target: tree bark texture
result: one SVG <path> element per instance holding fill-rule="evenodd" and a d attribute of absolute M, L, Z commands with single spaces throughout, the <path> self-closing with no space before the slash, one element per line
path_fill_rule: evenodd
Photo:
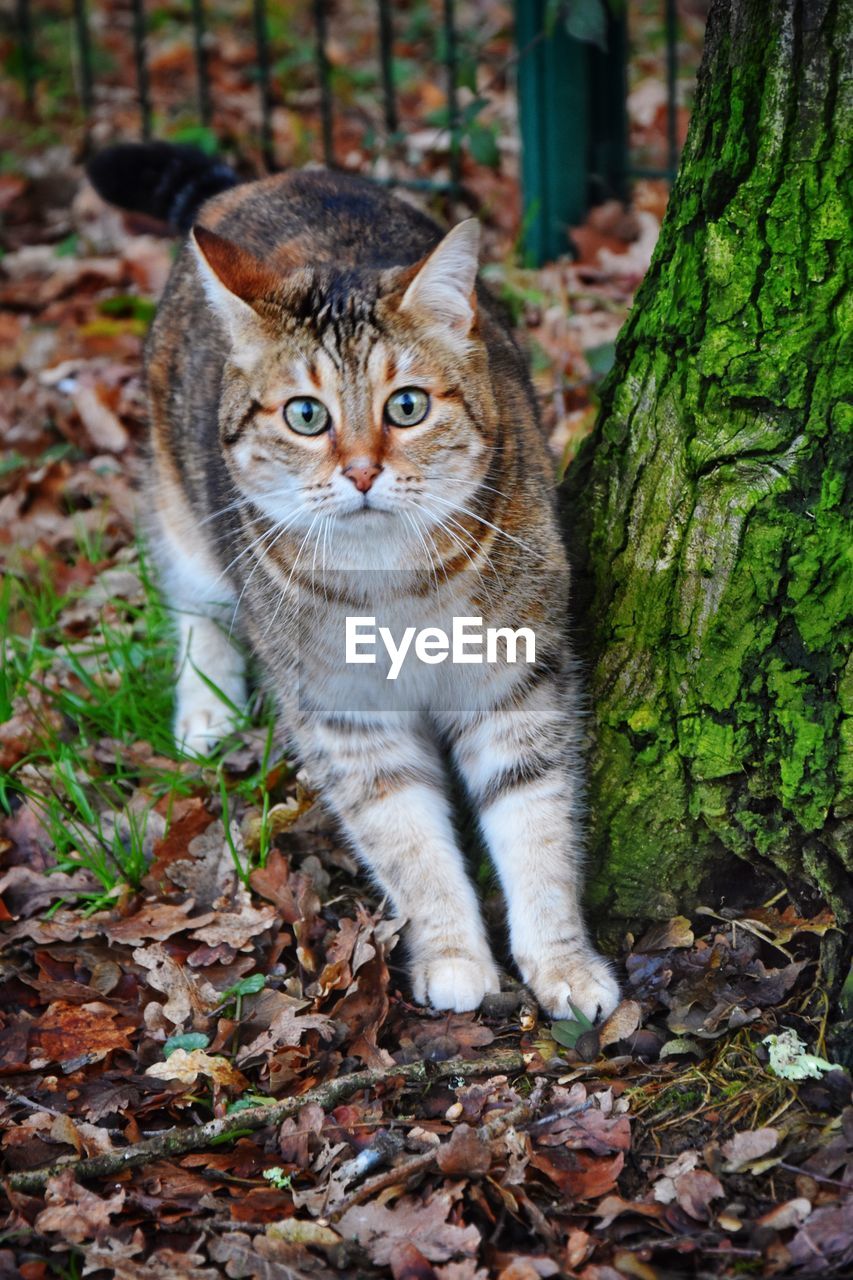
<path fill-rule="evenodd" d="M 596 430 L 566 478 L 566 527 L 576 566 L 575 621 L 584 640 L 595 731 L 590 774 L 590 900 L 595 913 L 617 919 L 666 916 L 711 892 L 719 899 L 750 874 L 740 858 L 793 886 L 810 886 L 848 922 L 853 913 L 850 755 L 853 672 L 849 659 L 851 394 L 851 176 L 853 0 L 714 0 L 689 136 L 653 261 L 618 343 Z"/>

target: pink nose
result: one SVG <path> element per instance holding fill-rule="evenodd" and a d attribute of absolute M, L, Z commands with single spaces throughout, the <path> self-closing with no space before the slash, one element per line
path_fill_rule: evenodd
<path fill-rule="evenodd" d="M 375 479 L 382 470 L 382 466 L 366 459 L 357 459 L 343 469 L 343 473 L 356 487 L 359 492 L 366 493 L 371 487 Z"/>

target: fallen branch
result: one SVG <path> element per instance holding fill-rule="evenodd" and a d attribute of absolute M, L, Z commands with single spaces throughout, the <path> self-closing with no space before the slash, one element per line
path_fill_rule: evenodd
<path fill-rule="evenodd" d="M 78 1181 L 107 1176 L 164 1157 L 180 1155 L 219 1143 L 231 1136 L 272 1126 L 295 1114 L 311 1102 L 327 1110 L 359 1091 L 398 1077 L 408 1083 L 423 1083 L 450 1077 L 466 1078 L 486 1074 L 508 1074 L 525 1070 L 524 1058 L 519 1050 L 499 1050 L 478 1059 L 451 1059 L 436 1063 L 421 1062 L 368 1070 L 347 1075 L 271 1105 L 261 1105 L 190 1128 L 173 1128 L 143 1142 L 88 1158 L 60 1161 L 53 1165 L 12 1174 L 6 1181 L 15 1191 L 34 1192 L 43 1189 L 49 1179 L 70 1169 Z"/>

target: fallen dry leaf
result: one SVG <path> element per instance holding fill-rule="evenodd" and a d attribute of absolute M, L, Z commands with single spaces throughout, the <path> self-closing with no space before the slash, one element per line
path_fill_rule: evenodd
<path fill-rule="evenodd" d="M 114 1280 L 221 1280 L 221 1272 L 202 1265 L 205 1259 L 198 1252 L 183 1253 L 168 1248 L 156 1249 L 144 1259 L 138 1259 L 135 1255 L 143 1251 L 144 1245 L 137 1233 L 129 1245 L 113 1237 L 103 1245 L 89 1246 L 84 1249 L 85 1265 L 83 1269 L 83 1275 L 102 1270 L 109 1271 Z"/>
<path fill-rule="evenodd" d="M 595 1216 L 600 1219 L 599 1226 L 604 1231 L 621 1215 L 631 1213 L 650 1218 L 661 1218 L 662 1208 L 659 1203 L 654 1203 L 631 1201 L 626 1200 L 617 1194 L 605 1196 L 596 1207 Z"/>
<path fill-rule="evenodd" d="M 210 1257 L 224 1266 L 224 1270 L 215 1274 L 231 1277 L 249 1277 L 253 1280 L 309 1280 L 314 1277 L 318 1280 L 328 1280 L 336 1274 L 319 1265 L 318 1259 L 307 1252 L 306 1246 L 275 1237 L 268 1233 L 249 1236 L 245 1231 L 232 1231 L 211 1240 L 208 1246 Z M 312 1242 L 323 1247 L 319 1239 Z"/>
<path fill-rule="evenodd" d="M 390 1253 L 389 1260 L 390 1269 L 393 1280 L 437 1280 L 437 1273 L 428 1260 L 414 1244 L 409 1241 L 401 1241 L 394 1245 Z"/>
<path fill-rule="evenodd" d="M 322 1038 L 326 1040 L 331 1039 L 334 1033 L 334 1024 L 327 1015 L 296 1012 L 298 1008 L 303 1007 L 305 1002 L 300 1001 L 286 1007 L 276 1014 L 267 1029 L 248 1045 L 241 1048 L 237 1055 L 237 1061 L 241 1066 L 276 1049 L 280 1046 L 296 1046 L 300 1044 L 303 1036 L 310 1030 L 317 1030 Z"/>
<path fill-rule="evenodd" d="M 89 437 L 97 452 L 122 453 L 129 443 L 129 433 L 119 418 L 106 402 L 101 388 L 96 384 L 87 380 L 74 380 L 70 393 L 72 400 Z"/>
<path fill-rule="evenodd" d="M 495 1033 L 488 1027 L 477 1021 L 475 1014 L 462 1014 L 450 1013 L 443 1017 L 429 1020 L 418 1019 L 405 1022 L 400 1029 L 400 1040 L 404 1043 L 408 1040 L 425 1060 L 438 1061 L 459 1055 L 466 1056 L 472 1049 L 483 1047 L 493 1042 Z"/>
<path fill-rule="evenodd" d="M 633 1035 L 639 1027 L 642 1014 L 642 1009 L 638 1002 L 631 1000 L 623 1000 L 599 1029 L 599 1042 L 601 1049 Z"/>
<path fill-rule="evenodd" d="M 224 1057 L 216 1055 L 211 1056 L 200 1049 L 189 1051 L 180 1048 L 173 1051 L 165 1061 L 152 1064 L 146 1070 L 144 1074 L 166 1080 L 177 1080 L 186 1085 L 194 1084 L 200 1075 L 210 1079 L 219 1087 L 243 1091 L 249 1083 L 245 1076 Z"/>
<path fill-rule="evenodd" d="M 836 927 L 835 917 L 829 909 L 825 908 L 813 918 L 801 918 L 793 906 L 789 906 L 780 912 L 772 908 L 755 908 L 745 911 L 742 918 L 760 925 L 776 943 L 786 944 L 799 933 L 810 932 L 822 936 L 829 930 Z"/>
<path fill-rule="evenodd" d="M 212 818 L 201 801 L 197 799 L 195 806 L 186 810 L 178 824 L 178 832 L 173 826 L 163 841 L 156 846 L 156 858 L 149 873 L 153 883 L 164 876 L 176 887 L 184 889 L 204 909 L 228 910 L 233 909 L 238 883 L 234 863 L 227 846 L 222 822 Z"/>
<path fill-rule="evenodd" d="M 800 1226 L 809 1216 L 812 1211 L 812 1203 L 804 1197 L 798 1197 L 779 1204 L 755 1220 L 757 1226 L 766 1227 L 779 1232 Z"/>
<path fill-rule="evenodd" d="M 209 912 L 194 918 L 188 918 L 195 903 L 190 899 L 180 905 L 162 902 L 149 902 L 135 915 L 105 924 L 103 931 L 113 942 L 140 947 L 147 941 L 161 942 L 182 931 L 205 925 L 215 919 L 215 913 Z"/>
<path fill-rule="evenodd" d="M 563 1147 L 537 1148 L 531 1156 L 530 1164 L 542 1172 L 566 1195 L 577 1201 L 591 1201 L 612 1191 L 623 1168 L 625 1157 L 621 1151 L 609 1158 L 597 1157 L 584 1150 L 573 1150 Z"/>
<path fill-rule="evenodd" d="M 222 943 L 239 950 L 247 945 L 251 939 L 271 926 L 278 918 L 276 908 L 263 906 L 256 908 L 245 906 L 239 914 L 220 911 L 215 914 L 211 922 L 193 930 L 191 937 L 212 946 Z M 206 834 L 196 839 L 202 840 L 206 838 Z"/>
<path fill-rule="evenodd" d="M 694 941 L 694 933 L 689 920 L 682 916 L 677 916 L 667 921 L 652 925 L 635 945 L 635 952 L 665 951 L 671 948 L 684 948 L 692 946 Z"/>
<path fill-rule="evenodd" d="M 300 909 L 297 903 L 296 891 L 289 862 L 278 849 L 273 849 L 264 868 L 257 868 L 251 873 L 250 882 L 255 892 L 274 903 L 282 920 L 288 924 L 293 924 L 300 919 Z"/>
<path fill-rule="evenodd" d="M 853 1233 L 850 1229 L 850 1204 L 848 1203 L 821 1207 L 814 1210 L 800 1227 L 787 1247 L 792 1264 L 807 1274 L 826 1275 L 831 1267 L 836 1275 L 843 1276 L 853 1262 Z"/>
<path fill-rule="evenodd" d="M 100 1197 L 77 1182 L 70 1170 L 49 1180 L 45 1193 L 46 1208 L 36 1218 L 36 1228 L 42 1232 L 56 1232 L 68 1243 L 79 1244 L 84 1240 L 99 1238 L 109 1226 L 111 1218 L 120 1212 L 125 1200 L 125 1192 L 121 1189 L 107 1199 Z"/>
<path fill-rule="evenodd" d="M 115 1050 L 131 1050 L 127 1028 L 114 1025 L 119 1015 L 117 1010 L 101 1003 L 91 1003 L 77 1006 L 63 1001 L 53 1002 L 37 1021 L 31 1034 L 32 1054 L 34 1058 L 61 1063 L 84 1057 L 92 1061 L 99 1061 Z"/>
<path fill-rule="evenodd" d="M 466 1123 L 460 1123 L 454 1129 L 448 1142 L 439 1147 L 436 1156 L 438 1166 L 446 1175 L 454 1177 L 477 1177 L 485 1175 L 491 1166 L 491 1152 L 488 1144 L 478 1136 L 476 1129 Z"/>
<path fill-rule="evenodd" d="M 695 1169 L 680 1175 L 674 1182 L 676 1202 L 689 1216 L 700 1221 L 706 1221 L 710 1216 L 712 1200 L 725 1196 L 724 1188 L 717 1178 L 706 1171 Z"/>
<path fill-rule="evenodd" d="M 550 1147 L 563 1146 L 575 1149 L 586 1149 L 594 1154 L 603 1155 L 618 1151 L 629 1151 L 631 1143 L 631 1127 L 629 1117 L 625 1114 L 607 1115 L 591 1105 L 579 1113 L 559 1118 L 537 1135 L 537 1145 Z"/>
<path fill-rule="evenodd" d="M 59 898 L 93 892 L 99 883 L 93 874 L 82 868 L 71 873 L 54 872 L 48 875 L 35 870 L 28 866 L 17 865 L 8 869 L 0 878 L 0 893 L 14 916 L 23 915 L 30 916 L 36 914 Z"/>
<path fill-rule="evenodd" d="M 341 1244 L 341 1237 L 337 1231 L 310 1219 L 301 1219 L 294 1217 L 270 1224 L 266 1227 L 265 1234 L 269 1239 L 282 1241 L 293 1244 L 317 1246 L 325 1248 L 334 1248 Z"/>
<path fill-rule="evenodd" d="M 682 1175 L 695 1169 L 699 1163 L 700 1157 L 698 1151 L 687 1149 L 678 1155 L 665 1169 L 660 1171 L 660 1175 L 655 1182 L 653 1192 L 655 1201 L 662 1204 L 671 1204 L 676 1198 L 675 1182 Z"/>
<path fill-rule="evenodd" d="M 739 1132 L 721 1146 L 721 1153 L 724 1158 L 723 1172 L 729 1173 L 737 1171 L 754 1161 L 760 1159 L 774 1149 L 779 1141 L 779 1131 L 771 1127 L 758 1130 Z"/>
<path fill-rule="evenodd" d="M 204 1025 L 209 1015 L 219 1002 L 219 993 L 210 984 L 176 962 L 159 943 L 146 948 L 140 947 L 133 951 L 133 957 L 137 964 L 147 970 L 147 981 L 154 989 L 167 995 L 168 999 L 164 1006 L 160 1006 L 163 1016 L 177 1028 L 183 1028 L 191 1018 L 194 1026 Z"/>
<path fill-rule="evenodd" d="M 377 1202 L 352 1206 L 337 1223 L 338 1229 L 344 1238 L 357 1240 L 378 1266 L 388 1265 L 392 1251 L 398 1243 L 412 1242 L 429 1261 L 445 1261 L 459 1254 L 475 1255 L 480 1245 L 480 1234 L 474 1226 L 459 1226 L 446 1222 L 450 1211 L 460 1194 L 460 1187 L 454 1186 L 434 1192 L 425 1203 L 411 1197 L 404 1197 L 391 1209 Z"/>

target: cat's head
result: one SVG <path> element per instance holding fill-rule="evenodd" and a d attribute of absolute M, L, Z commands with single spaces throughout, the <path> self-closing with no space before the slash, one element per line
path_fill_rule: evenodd
<path fill-rule="evenodd" d="M 473 219 L 456 226 L 427 257 L 411 266 L 391 269 L 343 269 L 324 263 L 308 265 L 298 243 L 286 245 L 263 263 L 237 245 L 203 228 L 196 228 L 191 241 L 207 298 L 221 318 L 230 342 L 220 413 L 220 441 L 230 471 L 238 487 L 274 520 L 307 531 L 329 515 L 355 536 L 390 536 L 395 528 L 424 533 L 441 523 L 452 528 L 453 508 L 464 508 L 488 468 L 496 421 L 486 349 L 480 334 L 475 290 L 479 226 Z"/>

